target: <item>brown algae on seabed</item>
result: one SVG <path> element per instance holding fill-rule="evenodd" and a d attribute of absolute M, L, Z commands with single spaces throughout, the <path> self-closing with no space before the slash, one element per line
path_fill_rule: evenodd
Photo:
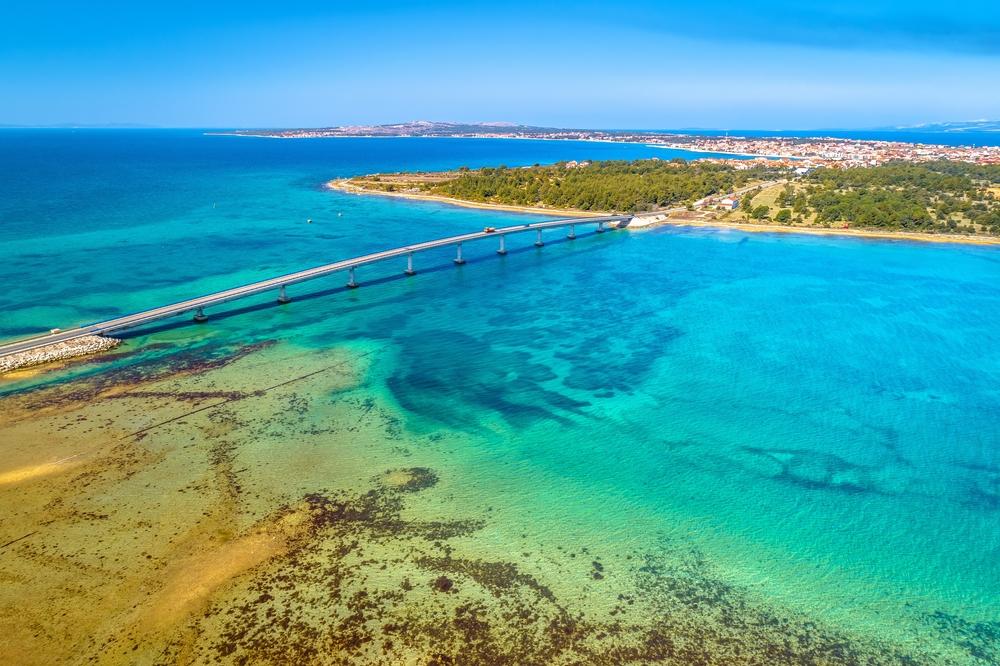
<path fill-rule="evenodd" d="M 0 418 L 0 480 L 0 504 L 4 517 L 0 542 L 19 540 L 3 548 L 0 564 L 0 625 L 7 640 L 0 649 L 0 662 L 54 662 L 88 650 L 78 642 L 120 621 L 115 619 L 141 599 L 147 587 L 161 578 L 167 563 L 192 557 L 214 543 L 242 533 L 241 522 L 250 525 L 267 510 L 239 491 L 240 476 L 233 462 L 235 444 L 225 437 L 237 427 L 233 403 L 256 398 L 267 412 L 297 408 L 299 389 L 322 395 L 356 385 L 363 363 L 352 352 L 269 354 L 266 344 L 239 348 L 218 357 L 181 353 L 169 361 L 109 371 L 87 378 L 4 397 Z M 290 373 L 285 380 L 294 380 L 298 371 L 311 376 L 268 394 L 262 370 L 277 363 Z"/>
<path fill-rule="evenodd" d="M 468 476 L 450 460 L 452 443 L 407 433 L 396 413 L 367 382 L 381 352 L 361 346 L 319 352 L 282 345 L 255 345 L 208 355 L 191 353 L 5 397 L 0 415 L 2 540 L 0 552 L 0 662 L 21 664 L 88 663 L 572 664 L 669 663 L 679 664 L 824 663 L 977 663 L 959 641 L 947 655 L 912 646 L 914 653 L 820 624 L 795 612 L 774 608 L 726 580 L 699 552 L 683 544 L 664 542 L 648 548 L 609 550 L 558 540 L 496 540 L 497 529 L 517 522 L 516 512 L 498 516 L 489 505 L 500 497 L 484 495 L 480 506 L 453 499 Z M 977 653 L 998 649 L 983 632 Z"/>

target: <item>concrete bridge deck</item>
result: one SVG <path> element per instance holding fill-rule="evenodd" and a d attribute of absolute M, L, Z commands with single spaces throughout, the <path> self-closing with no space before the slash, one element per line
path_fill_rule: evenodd
<path fill-rule="evenodd" d="M 128 315 L 67 330 L 33 337 L 0 346 L 1 357 L 87 336 L 107 334 L 140 326 L 158 320 L 194 311 L 196 321 L 205 319 L 204 308 L 274 290 L 278 292 L 278 302 L 288 302 L 285 287 L 346 270 L 349 274 L 348 287 L 357 287 L 354 270 L 358 267 L 402 256 L 407 256 L 407 274 L 414 274 L 412 258 L 415 253 L 448 246 L 457 246 L 456 263 L 464 263 L 462 256 L 462 243 L 491 238 L 499 238 L 498 254 L 506 254 L 505 239 L 507 235 L 531 232 L 536 232 L 535 246 L 542 246 L 542 230 L 571 227 L 569 238 L 575 238 L 575 226 L 580 225 L 598 225 L 598 232 L 604 230 L 606 224 L 626 222 L 632 216 L 610 216 L 606 217 L 564 219 L 496 228 L 493 232 L 480 231 L 438 239 L 356 257 L 229 289 Z"/>

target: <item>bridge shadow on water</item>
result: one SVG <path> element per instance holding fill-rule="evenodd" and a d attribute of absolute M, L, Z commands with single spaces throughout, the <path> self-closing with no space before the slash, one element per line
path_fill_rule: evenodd
<path fill-rule="evenodd" d="M 276 298 L 267 301 L 220 311 L 210 311 L 208 320 L 204 322 L 197 322 L 190 318 L 180 318 L 173 322 L 130 329 L 113 334 L 114 337 L 124 340 L 180 329 L 186 327 L 208 324 L 215 320 L 223 320 L 247 314 L 264 311 L 319 299 L 338 294 L 355 292 L 356 288 L 340 285 L 337 286 L 290 296 L 290 303 L 279 303 Z M 358 280 L 358 289 L 404 281 L 425 274 L 432 274 L 456 270 L 457 266 L 450 262 L 417 269 L 415 276 L 407 275 L 401 270 L 397 273 L 378 276 L 368 280 Z M 541 252 L 545 249 L 531 245 L 524 247 L 507 247 L 507 256 L 515 256 Z M 474 265 L 491 261 L 502 261 L 505 257 L 489 254 L 465 258 L 465 265 Z M 346 309 L 351 312 L 361 311 L 367 308 L 380 306 L 381 302 L 353 303 Z M 546 246 L 569 244 L 575 240 L 564 237 L 544 241 Z M 601 245 L 590 245 L 573 254 L 588 253 L 601 249 Z M 593 232 L 576 234 L 576 241 L 589 237 L 606 235 Z M 557 261 L 570 258 L 570 254 L 559 257 L 550 257 L 548 261 Z M 388 260 L 371 266 L 375 267 L 389 263 Z M 339 275 L 347 274 L 345 269 L 334 274 Z M 297 285 L 289 285 L 290 290 Z"/>

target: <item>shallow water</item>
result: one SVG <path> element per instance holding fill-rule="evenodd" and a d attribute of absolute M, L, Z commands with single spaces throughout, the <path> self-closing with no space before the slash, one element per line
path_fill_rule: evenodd
<path fill-rule="evenodd" d="M 466 246 L 467 265 L 453 268 L 448 252 L 420 255 L 414 279 L 392 264 L 359 271 L 362 289 L 343 291 L 339 277 L 295 288 L 291 304 L 276 307 L 271 296 L 216 312 L 204 326 L 177 322 L 137 333 L 112 355 L 0 384 L 0 502 L 5 515 L 0 550 L 0 616 L 6 661 L 197 662 L 255 657 L 268 661 L 460 663 L 902 663 L 990 664 L 1000 656 L 1000 258 L 991 248 L 688 229 L 657 229 L 560 239 L 554 231 L 540 250 L 525 238 L 504 258 L 487 242 Z M 244 140 L 261 175 L 220 180 L 247 193 L 235 243 L 205 206 L 135 230 L 123 222 L 59 237 L 74 284 L 43 281 L 36 304 L 4 318 L 4 334 L 131 309 L 360 251 L 481 226 L 511 216 L 334 193 L 319 188 L 325 178 L 350 172 L 337 141 L 321 148 L 336 169 L 303 162 L 295 142 Z M 50 263 L 56 252 L 25 232 L 8 230 L 5 266 Z M 515 142 L 471 148 L 458 141 L 459 155 L 429 155 L 421 165 L 456 166 L 477 150 L 524 150 L 522 161 L 543 161 Z M 133 273 L 88 274 L 87 253 Z M 595 156 L 574 143 L 552 158 Z"/>

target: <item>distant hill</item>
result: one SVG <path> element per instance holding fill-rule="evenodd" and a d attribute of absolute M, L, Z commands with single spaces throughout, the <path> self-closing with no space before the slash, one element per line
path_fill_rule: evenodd
<path fill-rule="evenodd" d="M 501 121 L 493 122 L 465 123 L 437 121 L 418 120 L 400 123 L 373 125 L 351 125 L 300 130 L 271 130 L 268 134 L 310 133 L 328 136 L 455 136 L 498 133 L 509 134 L 525 133 L 532 134 L 559 131 L 554 128 L 537 127 Z M 242 130 L 235 132 L 244 134 L 261 133 L 254 130 Z"/>
<path fill-rule="evenodd" d="M 1000 132 L 1000 121 L 994 120 L 976 120 L 972 121 L 960 121 L 922 124 L 900 127 L 884 128 L 895 130 L 918 130 L 922 132 L 945 132 L 949 133 L 972 132 Z"/>
<path fill-rule="evenodd" d="M 718 133 L 685 134 L 669 130 L 606 130 L 551 128 L 502 122 L 452 122 L 417 120 L 403 123 L 288 129 L 247 129 L 209 132 L 205 134 L 304 139 L 343 137 L 441 137 L 487 139 L 523 139 L 618 142 L 711 153 L 808 159 L 817 164 L 836 162 L 841 166 L 879 163 L 891 160 L 926 161 L 933 158 L 992 163 L 1000 159 L 1000 146 L 984 133 L 949 134 L 909 130 L 883 130 L 874 138 L 821 135 L 798 132 L 783 136 L 776 136 L 758 132 L 735 136 Z M 913 148 L 915 134 L 923 147 L 918 151 Z M 929 152 L 927 146 L 936 147 Z M 958 145 L 968 141 L 968 146 Z"/>

